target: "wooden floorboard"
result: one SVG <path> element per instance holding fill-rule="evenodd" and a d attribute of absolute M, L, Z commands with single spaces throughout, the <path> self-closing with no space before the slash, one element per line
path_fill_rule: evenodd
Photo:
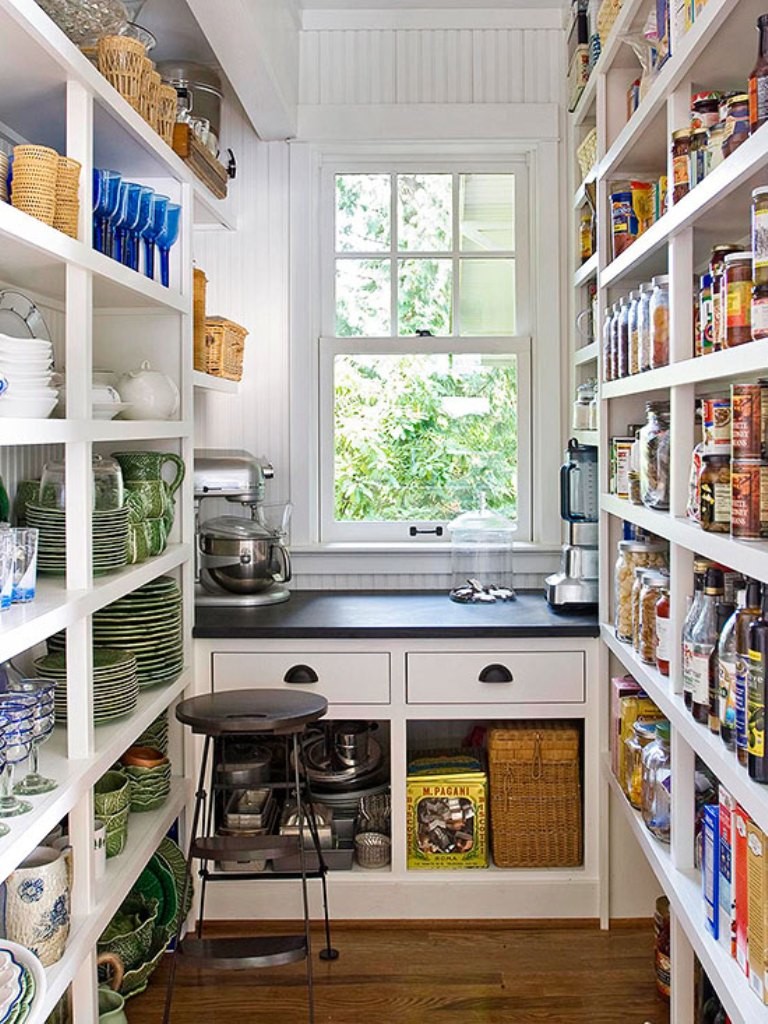
<path fill-rule="evenodd" d="M 485 930 L 474 922 L 471 929 L 460 927 L 417 930 L 412 927 L 334 927 L 333 940 L 341 956 L 328 964 L 317 957 L 321 942 L 319 931 L 314 938 L 315 1024 L 560 1024 L 668 1024 L 668 1009 L 655 995 L 651 924 L 636 924 L 607 932 L 582 928 Z M 172 1024 L 307 1024 L 306 964 L 259 971 L 203 971 L 184 966 L 177 973 Z M 146 992 L 128 1001 L 129 1024 L 160 1024 L 168 965 L 166 957 Z"/>

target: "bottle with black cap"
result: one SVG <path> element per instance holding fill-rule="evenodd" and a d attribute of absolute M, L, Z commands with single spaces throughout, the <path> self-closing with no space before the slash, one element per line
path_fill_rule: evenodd
<path fill-rule="evenodd" d="M 749 666 L 749 631 L 752 623 L 761 616 L 761 586 L 758 580 L 748 581 L 745 607 L 738 612 L 736 626 L 736 668 L 735 691 L 736 729 L 736 749 L 739 762 L 746 767 L 748 763 L 747 728 L 747 681 Z"/>
<path fill-rule="evenodd" d="M 699 615 L 690 632 L 690 666 L 692 698 L 691 710 L 695 720 L 705 725 L 709 723 L 710 693 L 714 686 L 716 651 L 719 635 L 718 631 L 717 604 L 723 600 L 724 586 L 723 573 L 721 569 L 712 567 L 707 569 L 702 595 Z"/>
<path fill-rule="evenodd" d="M 766 667 L 768 663 L 768 587 L 763 587 L 762 610 L 759 618 L 752 622 L 749 629 L 749 664 L 747 680 L 747 722 L 748 768 L 750 777 L 759 783 L 768 783 L 768 751 L 766 747 L 765 715 L 766 711 Z"/>

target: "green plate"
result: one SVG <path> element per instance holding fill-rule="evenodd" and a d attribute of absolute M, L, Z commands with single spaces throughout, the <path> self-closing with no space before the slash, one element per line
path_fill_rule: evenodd
<path fill-rule="evenodd" d="M 160 843 L 155 855 L 167 864 L 175 879 L 179 902 L 180 904 L 187 870 L 186 860 L 182 850 L 174 840 L 167 836 Z M 192 906 L 194 885 L 191 877 L 187 889 L 187 897 L 180 911 L 185 918 L 188 914 Z"/>

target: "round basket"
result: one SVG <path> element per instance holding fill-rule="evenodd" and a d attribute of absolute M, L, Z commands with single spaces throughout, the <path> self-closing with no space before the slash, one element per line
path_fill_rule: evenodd
<path fill-rule="evenodd" d="M 148 65 L 142 83 L 141 108 L 140 112 L 145 121 L 156 131 L 158 111 L 158 97 L 161 81 L 160 74 L 155 70 L 151 61 L 147 60 Z"/>
<path fill-rule="evenodd" d="M 382 868 L 388 865 L 391 859 L 391 841 L 389 837 L 380 833 L 368 832 L 358 834 L 355 838 L 355 850 L 357 862 L 361 867 L 372 869 Z"/>
<path fill-rule="evenodd" d="M 170 147 L 173 142 L 174 125 L 176 121 L 178 96 L 175 87 L 161 82 L 158 92 L 158 106 L 156 130 Z"/>
<path fill-rule="evenodd" d="M 142 84 L 147 59 L 144 45 L 138 40 L 123 36 L 105 36 L 98 41 L 98 66 L 101 73 L 126 100 L 133 107 L 140 112 Z"/>
<path fill-rule="evenodd" d="M 56 191 L 56 205 L 53 223 L 54 227 L 72 237 L 77 237 L 79 212 L 79 184 L 81 165 L 78 161 L 71 158 L 59 156 L 58 161 Z"/>
<path fill-rule="evenodd" d="M 19 145 L 14 147 L 14 155 L 11 202 L 15 207 L 51 225 L 53 222 L 55 211 L 56 185 L 58 158 L 56 151 L 48 147 L 32 145 Z"/>

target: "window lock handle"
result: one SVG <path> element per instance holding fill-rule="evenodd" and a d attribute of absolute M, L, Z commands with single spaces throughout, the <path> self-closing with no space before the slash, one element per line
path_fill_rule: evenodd
<path fill-rule="evenodd" d="M 412 538 L 418 535 L 435 535 L 439 537 L 443 536 L 444 530 L 443 526 L 438 526 L 432 529 L 420 529 L 415 526 L 411 526 L 409 529 L 409 534 Z"/>

